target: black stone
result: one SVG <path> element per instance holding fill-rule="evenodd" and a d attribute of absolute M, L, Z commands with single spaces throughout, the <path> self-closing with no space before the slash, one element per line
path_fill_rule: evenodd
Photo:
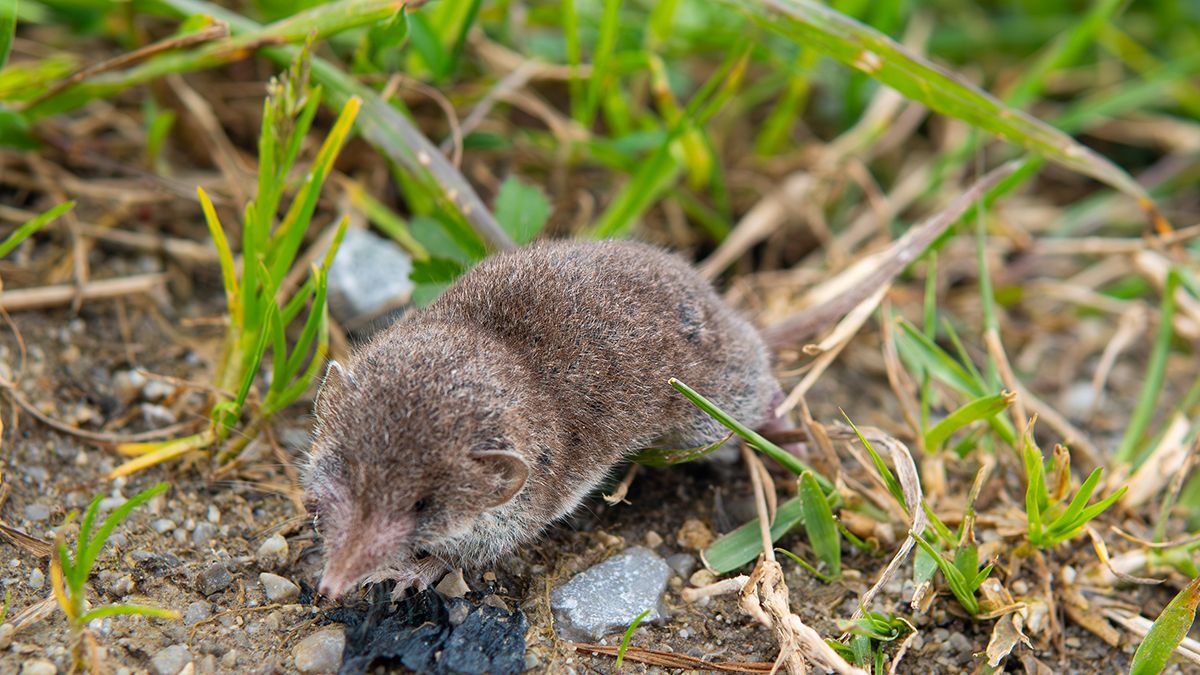
<path fill-rule="evenodd" d="M 463 675 L 520 673 L 524 667 L 526 619 L 521 611 L 508 612 L 479 602 L 482 594 L 470 593 L 467 599 L 451 599 L 450 604 L 465 604 L 471 607 L 465 620 L 457 626 L 450 625 L 448 602 L 433 590 L 426 590 L 392 605 L 383 597 L 377 596 L 366 609 L 340 608 L 324 613 L 326 620 L 346 624 L 346 646 L 339 675 L 357 675 L 365 673 L 374 666 L 400 666 L 416 672 L 438 675 Z"/>

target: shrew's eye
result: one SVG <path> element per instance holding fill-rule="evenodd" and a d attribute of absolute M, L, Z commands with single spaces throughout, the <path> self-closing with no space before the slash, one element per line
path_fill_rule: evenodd
<path fill-rule="evenodd" d="M 413 506 L 413 511 L 419 513 L 425 511 L 429 506 L 431 499 L 429 498 L 422 498 L 416 502 Z"/>

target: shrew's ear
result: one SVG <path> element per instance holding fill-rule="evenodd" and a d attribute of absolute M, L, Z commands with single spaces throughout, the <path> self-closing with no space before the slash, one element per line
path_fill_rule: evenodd
<path fill-rule="evenodd" d="M 488 475 L 496 476 L 499 483 L 499 488 L 488 500 L 488 508 L 500 506 L 508 502 L 520 492 L 526 483 L 530 473 L 530 468 L 523 458 L 515 452 L 503 450 L 481 450 L 472 453 L 472 459 L 480 464 Z"/>

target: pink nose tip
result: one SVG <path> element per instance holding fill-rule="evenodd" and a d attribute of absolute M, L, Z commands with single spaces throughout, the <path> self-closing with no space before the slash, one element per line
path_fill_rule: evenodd
<path fill-rule="evenodd" d="M 318 592 L 331 600 L 337 600 L 342 594 L 344 590 L 344 585 L 339 583 L 335 583 L 331 580 L 323 577 L 318 587 Z"/>

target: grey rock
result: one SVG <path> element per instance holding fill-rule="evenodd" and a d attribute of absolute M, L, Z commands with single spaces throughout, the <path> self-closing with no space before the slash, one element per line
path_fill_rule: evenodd
<path fill-rule="evenodd" d="M 295 646 L 293 653 L 293 659 L 296 670 L 300 673 L 336 673 L 340 665 L 346 641 L 343 629 L 330 629 L 317 632 L 307 637 Z"/>
<path fill-rule="evenodd" d="M 112 385 L 114 393 L 122 402 L 127 404 L 135 400 L 140 396 L 142 387 L 146 385 L 146 377 L 137 371 L 121 371 L 114 375 L 112 381 Z"/>
<path fill-rule="evenodd" d="M 24 514 L 27 519 L 31 521 L 38 522 L 43 521 L 49 518 L 51 510 L 48 504 L 37 503 L 27 505 L 24 509 Z"/>
<path fill-rule="evenodd" d="M 123 505 L 128 500 L 124 497 L 120 496 L 113 496 L 102 499 L 99 503 L 98 508 L 98 512 L 102 513 L 106 513 Z"/>
<path fill-rule="evenodd" d="M 28 587 L 34 590 L 39 590 L 43 587 L 45 580 L 44 574 L 39 567 L 34 567 L 31 571 L 28 578 Z"/>
<path fill-rule="evenodd" d="M 201 572 L 197 580 L 198 589 L 204 596 L 209 596 L 222 591 L 229 587 L 233 582 L 233 577 L 226 567 L 219 563 L 214 563 Z"/>
<path fill-rule="evenodd" d="M 211 606 L 208 602 L 196 601 L 188 605 L 185 609 L 182 616 L 185 625 L 193 625 L 211 616 Z"/>
<path fill-rule="evenodd" d="M 172 520 L 163 518 L 155 520 L 151 524 L 151 529 L 152 529 L 159 534 L 165 533 L 175 529 L 178 525 Z"/>
<path fill-rule="evenodd" d="M 154 655 L 151 660 L 151 669 L 157 675 L 177 675 L 194 659 L 186 646 L 182 645 L 172 645 L 161 650 Z"/>
<path fill-rule="evenodd" d="M 684 553 L 680 553 L 669 556 L 665 561 L 679 577 L 683 579 L 688 579 L 696 567 L 697 563 L 696 557 L 690 554 Z"/>
<path fill-rule="evenodd" d="M 607 634 L 624 629 L 643 611 L 650 610 L 643 621 L 647 623 L 666 619 L 667 613 L 662 599 L 672 570 L 662 558 L 647 548 L 638 546 L 630 548 L 587 570 L 578 574 L 565 584 L 554 590 L 551 597 L 551 605 L 557 620 L 556 627 L 563 638 L 577 641 L 598 639 Z"/>
<path fill-rule="evenodd" d="M 972 651 L 972 646 L 970 641 L 965 635 L 956 632 L 950 635 L 948 641 L 945 643 L 952 653 L 969 655 Z"/>
<path fill-rule="evenodd" d="M 288 579 L 271 573 L 261 573 L 259 579 L 269 600 L 278 603 L 290 602 L 298 598 L 300 593 L 299 587 L 294 583 Z"/>
<path fill-rule="evenodd" d="M 256 552 L 256 557 L 260 565 L 268 569 L 281 567 L 288 561 L 289 547 L 287 540 L 281 535 L 277 533 L 265 539 Z"/>
<path fill-rule="evenodd" d="M 32 659 L 24 662 L 20 671 L 21 675 L 56 675 L 58 671 L 57 666 L 52 662 L 46 659 Z"/>
<path fill-rule="evenodd" d="M 340 322 L 353 324 L 357 320 L 365 322 L 407 302 L 413 287 L 409 278 L 412 268 L 411 259 L 405 251 L 391 241 L 364 230 L 349 230 L 345 237 L 329 270 L 328 279 L 328 307 Z"/>
<path fill-rule="evenodd" d="M 202 548 L 207 547 L 209 543 L 217 533 L 217 527 L 213 524 L 209 522 L 201 522 L 197 524 L 192 532 L 191 539 L 194 546 Z"/>
<path fill-rule="evenodd" d="M 175 386 L 167 382 L 160 380 L 149 380 L 143 387 L 141 393 L 146 400 L 154 402 L 165 400 L 175 393 Z"/>

